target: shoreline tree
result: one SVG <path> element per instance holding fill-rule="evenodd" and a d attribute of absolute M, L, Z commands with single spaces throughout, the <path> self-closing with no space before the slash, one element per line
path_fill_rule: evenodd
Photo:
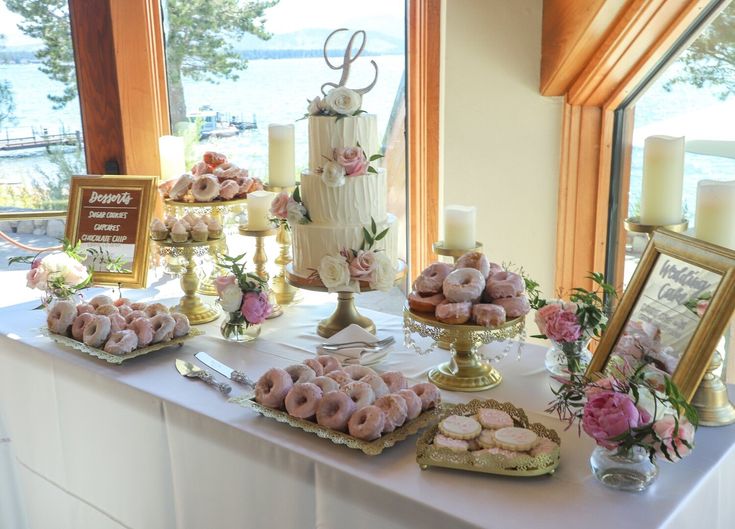
<path fill-rule="evenodd" d="M 15 105 L 11 82 L 7 80 L 0 81 L 0 128 L 7 122 L 14 122 L 14 117 Z M 3 44 L 5 39 L 5 35 L 0 35 L 0 49 L 4 48 Z"/>

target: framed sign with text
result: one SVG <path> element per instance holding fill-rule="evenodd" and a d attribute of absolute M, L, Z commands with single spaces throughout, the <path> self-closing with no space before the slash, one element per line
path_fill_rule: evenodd
<path fill-rule="evenodd" d="M 93 280 L 94 284 L 122 284 L 131 288 L 145 288 L 147 276 L 149 241 L 148 231 L 154 204 L 156 188 L 156 176 L 132 176 L 106 175 L 102 176 L 72 176 L 66 230 L 66 236 L 73 244 L 80 243 L 89 255 L 86 264 L 94 269 Z M 115 266 L 108 266 L 113 261 Z"/>

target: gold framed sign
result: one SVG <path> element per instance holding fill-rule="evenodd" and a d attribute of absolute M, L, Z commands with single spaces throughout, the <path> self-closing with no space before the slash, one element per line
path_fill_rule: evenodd
<path fill-rule="evenodd" d="M 713 354 L 735 309 L 735 252 L 731 250 L 666 230 L 659 229 L 655 231 L 609 324 L 587 370 L 588 377 L 601 372 L 627 374 L 641 367 L 650 380 L 663 382 L 663 375 L 670 376 L 685 398 L 690 401 L 705 373 Z"/>
<path fill-rule="evenodd" d="M 66 230 L 66 236 L 72 244 L 80 243 L 82 249 L 87 250 L 89 256 L 85 264 L 93 268 L 93 284 L 123 284 L 131 288 L 145 288 L 147 280 L 149 240 L 148 233 L 155 197 L 157 176 L 131 176 L 105 175 L 101 176 L 72 176 Z M 117 264 L 114 268 L 107 265 L 111 259 Z"/>

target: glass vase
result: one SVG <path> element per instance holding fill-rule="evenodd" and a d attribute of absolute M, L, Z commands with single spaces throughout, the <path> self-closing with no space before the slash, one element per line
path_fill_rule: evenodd
<path fill-rule="evenodd" d="M 654 482 L 658 474 L 658 467 L 655 461 L 651 461 L 647 451 L 639 446 L 634 446 L 628 449 L 607 449 L 598 445 L 593 451 L 589 461 L 595 477 L 606 486 L 614 489 L 637 492 L 644 490 Z"/>
<path fill-rule="evenodd" d="M 587 336 L 575 342 L 556 342 L 552 340 L 552 347 L 547 351 L 545 359 L 545 366 L 548 372 L 554 375 L 561 376 L 569 375 L 570 373 L 577 374 L 583 374 L 592 358 L 592 355 L 588 348 L 590 340 Z"/>
<path fill-rule="evenodd" d="M 244 318 L 240 312 L 225 313 L 225 315 L 220 326 L 221 335 L 225 339 L 234 342 L 247 342 L 255 340 L 259 336 L 261 329 L 261 325 L 248 325 Z"/>

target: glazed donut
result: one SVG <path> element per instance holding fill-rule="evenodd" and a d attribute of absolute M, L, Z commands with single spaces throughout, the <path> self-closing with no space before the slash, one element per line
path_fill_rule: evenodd
<path fill-rule="evenodd" d="M 309 358 L 304 360 L 303 364 L 309 367 L 314 371 L 316 376 L 319 377 L 324 375 L 324 368 L 320 362 L 315 358 Z"/>
<path fill-rule="evenodd" d="M 332 371 L 339 370 L 341 369 L 341 362 L 336 358 L 332 356 L 326 355 L 320 355 L 315 358 L 323 367 L 324 375 Z"/>
<path fill-rule="evenodd" d="M 489 278 L 497 273 L 504 271 L 504 270 L 501 265 L 499 265 L 496 263 L 490 262 L 490 269 Z"/>
<path fill-rule="evenodd" d="M 107 352 L 114 355 L 123 355 L 131 352 L 138 347 L 138 339 L 136 333 L 131 330 L 122 330 L 117 332 L 113 332 L 105 344 L 104 349 Z"/>
<path fill-rule="evenodd" d="M 156 343 L 165 342 L 171 340 L 176 323 L 173 317 L 168 314 L 159 314 L 149 319 L 153 329 L 153 338 L 152 343 Z"/>
<path fill-rule="evenodd" d="M 315 384 L 307 382 L 293 385 L 287 394 L 284 402 L 286 410 L 290 415 L 302 419 L 308 419 L 315 416 L 318 405 L 322 397 L 322 389 Z"/>
<path fill-rule="evenodd" d="M 480 271 L 484 278 L 487 279 L 490 274 L 490 264 L 486 256 L 480 252 L 473 251 L 464 254 L 456 261 L 455 266 L 457 268 L 472 268 Z"/>
<path fill-rule="evenodd" d="M 128 305 L 120 305 L 118 308 L 120 314 L 124 317 L 125 317 L 130 314 L 134 310 Z"/>
<path fill-rule="evenodd" d="M 375 398 L 379 398 L 389 393 L 390 393 L 388 386 L 380 376 L 376 374 L 367 374 L 358 381 L 369 384 L 373 390 Z"/>
<path fill-rule="evenodd" d="M 183 174 L 176 180 L 172 186 L 169 191 L 169 198 L 173 200 L 179 200 L 183 199 L 186 194 L 189 190 L 191 186 L 193 181 L 193 177 L 188 174 Z"/>
<path fill-rule="evenodd" d="M 419 396 L 415 392 L 410 389 L 402 389 L 397 392 L 405 401 L 407 406 L 407 420 L 412 420 L 416 418 L 422 411 L 422 402 Z"/>
<path fill-rule="evenodd" d="M 190 170 L 193 176 L 199 176 L 205 174 L 209 172 L 209 166 L 204 161 L 200 161 L 195 163 Z"/>
<path fill-rule="evenodd" d="M 463 324 L 470 320 L 471 314 L 472 304 L 470 301 L 453 303 L 445 300 L 436 307 L 435 317 L 440 321 L 449 324 Z"/>
<path fill-rule="evenodd" d="M 505 309 L 507 319 L 512 319 L 523 316 L 529 312 L 531 308 L 528 298 L 524 295 L 515 297 L 498 299 L 494 300 L 494 304 L 501 306 Z"/>
<path fill-rule="evenodd" d="M 441 395 L 437 387 L 431 383 L 427 382 L 425 383 L 419 383 L 414 385 L 410 389 L 415 392 L 422 402 L 422 410 L 425 411 L 438 405 L 441 401 Z"/>
<path fill-rule="evenodd" d="M 49 330 L 54 333 L 64 335 L 68 335 L 69 328 L 72 326 L 74 321 L 77 316 L 77 310 L 75 304 L 70 301 L 62 300 L 54 303 L 51 307 L 47 315 L 47 325 Z"/>
<path fill-rule="evenodd" d="M 134 331 L 137 335 L 139 347 L 147 347 L 153 340 L 154 331 L 150 320 L 144 317 L 138 317 L 128 324 L 128 329 Z"/>
<path fill-rule="evenodd" d="M 383 430 L 384 434 L 392 431 L 404 424 L 407 417 L 407 405 L 405 399 L 399 395 L 388 394 L 380 398 L 375 401 L 375 406 L 379 408 L 385 412 L 386 418 Z"/>
<path fill-rule="evenodd" d="M 380 378 L 385 382 L 389 390 L 389 393 L 396 393 L 402 389 L 406 389 L 409 387 L 407 378 L 401 372 L 397 371 L 391 371 L 380 374 Z"/>
<path fill-rule="evenodd" d="M 363 408 L 355 412 L 350 418 L 348 424 L 349 434 L 354 437 L 366 441 L 371 441 L 380 437 L 384 429 L 386 421 L 386 415 L 384 411 L 377 406 L 371 405 Z"/>
<path fill-rule="evenodd" d="M 283 407 L 284 401 L 293 384 L 291 377 L 285 370 L 277 368 L 271 368 L 258 379 L 255 388 L 255 397 L 257 402 L 265 406 L 278 409 Z"/>
<path fill-rule="evenodd" d="M 459 268 L 450 273 L 444 280 L 443 285 L 443 293 L 447 300 L 451 302 L 464 302 L 468 301 L 473 302 L 479 300 L 485 287 L 485 279 L 480 271 L 472 268 Z"/>
<path fill-rule="evenodd" d="M 93 320 L 86 324 L 83 333 L 83 342 L 88 346 L 97 348 L 103 345 L 110 335 L 111 327 L 110 319 L 106 316 L 102 315 L 95 315 Z"/>
<path fill-rule="evenodd" d="M 126 322 L 129 326 L 134 320 L 142 318 L 147 318 L 146 314 L 143 311 L 139 310 L 134 310 L 129 313 L 129 314 L 125 316 Z"/>
<path fill-rule="evenodd" d="M 442 293 L 443 283 L 446 277 L 453 271 L 454 267 L 447 263 L 437 262 L 428 266 L 415 281 L 413 287 L 416 292 L 421 295 L 426 296 Z"/>
<path fill-rule="evenodd" d="M 325 376 L 334 380 L 341 386 L 351 382 L 354 380 L 346 372 L 341 369 L 330 371 Z"/>
<path fill-rule="evenodd" d="M 481 303 L 473 306 L 472 311 L 472 319 L 476 324 L 488 327 L 497 327 L 506 322 L 506 313 L 504 308 L 501 305 Z"/>
<path fill-rule="evenodd" d="M 111 331 L 112 333 L 124 330 L 128 327 L 125 318 L 121 314 L 117 313 L 113 313 L 108 316 L 110 318 L 111 326 Z"/>
<path fill-rule="evenodd" d="M 209 174 L 205 174 L 198 177 L 193 183 L 191 189 L 191 193 L 196 202 L 208 202 L 212 201 L 219 196 L 220 190 L 220 185 L 216 177 Z"/>
<path fill-rule="evenodd" d="M 94 314 L 88 313 L 82 313 L 74 319 L 71 330 L 72 336 L 76 341 L 82 341 L 83 337 L 84 329 L 88 323 L 94 319 Z"/>
<path fill-rule="evenodd" d="M 310 382 L 316 385 L 321 389 L 323 393 L 327 393 L 331 391 L 339 390 L 340 386 L 334 379 L 324 376 L 319 376 L 314 379 Z"/>
<path fill-rule="evenodd" d="M 309 366 L 302 364 L 296 364 L 285 367 L 285 371 L 288 372 L 291 377 L 294 384 L 301 383 L 310 382 L 316 377 L 316 373 Z"/>
<path fill-rule="evenodd" d="M 220 186 L 219 192 L 219 196 L 224 200 L 232 200 L 239 192 L 239 186 L 236 181 L 232 180 L 225 180 Z"/>
<path fill-rule="evenodd" d="M 179 338 L 186 335 L 190 332 L 190 324 L 189 320 L 187 316 L 181 313 L 175 312 L 176 313 L 171 313 L 171 317 L 173 317 L 175 324 L 173 334 L 173 338 Z"/>
<path fill-rule="evenodd" d="M 164 305 L 160 303 L 155 303 L 148 305 L 143 309 L 142 309 L 145 315 L 151 318 L 158 314 L 169 314 L 169 309 Z"/>
<path fill-rule="evenodd" d="M 440 293 L 428 296 L 422 296 L 416 292 L 411 292 L 408 297 L 408 302 L 410 309 L 417 312 L 434 313 L 437 305 L 446 299 L 444 295 Z"/>
<path fill-rule="evenodd" d="M 91 305 L 87 303 L 83 303 L 78 305 L 77 304 L 76 311 L 77 309 L 77 314 L 80 315 L 84 313 L 90 313 L 94 314 L 95 312 L 95 308 Z"/>
<path fill-rule="evenodd" d="M 135 310 L 142 311 L 146 308 L 148 304 L 145 302 L 134 302 L 130 304 L 131 309 Z"/>
<path fill-rule="evenodd" d="M 203 161 L 212 169 L 227 162 L 227 158 L 224 154 L 213 151 L 208 151 L 203 154 Z"/>
<path fill-rule="evenodd" d="M 165 198 L 169 196 L 170 191 L 172 187 L 175 182 L 175 179 L 170 179 L 166 181 L 165 181 L 160 184 L 159 183 L 158 189 L 161 195 Z"/>
<path fill-rule="evenodd" d="M 370 368 L 365 366 L 359 365 L 349 365 L 344 367 L 343 366 L 343 371 L 349 375 L 353 380 L 359 380 L 365 376 L 369 374 L 376 374 L 376 372 Z"/>
<path fill-rule="evenodd" d="M 519 275 L 512 272 L 502 271 L 491 276 L 486 286 L 486 292 L 490 298 L 494 300 L 500 298 L 514 297 L 523 293 L 525 289 L 523 278 Z"/>
<path fill-rule="evenodd" d="M 346 431 L 349 419 L 356 412 L 356 405 L 348 395 L 341 391 L 331 391 L 323 395 L 321 400 L 317 408 L 316 419 L 318 424 L 338 431 Z"/>
<path fill-rule="evenodd" d="M 88 303 L 93 306 L 95 310 L 104 305 L 113 305 L 113 299 L 106 295 L 97 295 L 92 298 Z"/>
<path fill-rule="evenodd" d="M 358 410 L 365 406 L 373 404 L 375 402 L 376 398 L 375 394 L 372 388 L 368 383 L 359 381 L 354 381 L 341 387 L 340 390 L 349 396 L 355 404 Z"/>
<path fill-rule="evenodd" d="M 253 186 L 254 180 L 248 177 L 246 177 L 239 181 L 239 190 L 238 194 L 241 195 L 245 195 L 249 192 L 251 187 Z"/>
<path fill-rule="evenodd" d="M 113 305 L 119 308 L 119 307 L 124 306 L 128 306 L 131 304 L 131 300 L 127 298 L 117 298 L 119 299 L 113 301 Z"/>
<path fill-rule="evenodd" d="M 111 304 L 104 304 L 106 305 L 101 305 L 96 308 L 95 313 L 101 315 L 109 316 L 113 314 L 119 314 L 119 308 Z"/>

